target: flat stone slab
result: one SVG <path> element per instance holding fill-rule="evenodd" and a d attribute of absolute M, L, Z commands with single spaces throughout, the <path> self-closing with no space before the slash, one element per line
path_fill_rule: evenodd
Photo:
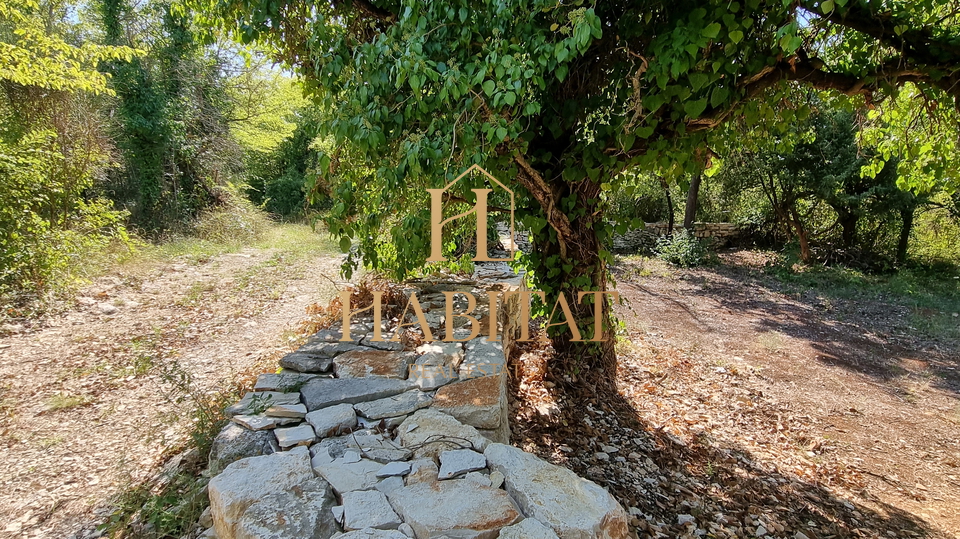
<path fill-rule="evenodd" d="M 627 513 L 608 492 L 596 484 L 580 477 L 570 470 L 550 464 L 536 456 L 512 446 L 494 443 L 489 445 L 484 452 L 490 468 L 500 472 L 505 476 L 505 487 L 526 516 L 536 519 L 550 527 L 562 538 L 594 537 L 601 539 L 625 539 L 629 537 Z"/>
<path fill-rule="evenodd" d="M 254 415 L 245 415 L 244 414 L 231 416 L 231 421 L 253 431 L 259 431 L 273 429 L 285 425 L 299 423 L 301 419 L 286 417 L 273 417 L 262 414 Z"/>
<path fill-rule="evenodd" d="M 503 490 L 486 487 L 465 480 L 451 480 L 432 483 L 417 483 L 392 492 L 389 496 L 390 502 L 405 523 L 410 525 L 418 538 L 440 537 L 447 535 L 461 539 L 496 539 L 499 530 L 520 520 L 523 516 L 508 494 Z"/>
<path fill-rule="evenodd" d="M 353 405 L 357 412 L 364 417 L 370 419 L 381 419 L 401 416 L 412 413 L 419 409 L 429 407 L 433 401 L 432 397 L 419 390 L 415 389 L 398 395 L 364 403 Z"/>
<path fill-rule="evenodd" d="M 403 476 L 409 474 L 411 469 L 411 464 L 408 462 L 392 462 L 383 466 L 377 473 L 377 477 L 381 477 Z"/>
<path fill-rule="evenodd" d="M 354 350 L 341 354 L 334 358 L 334 373 L 340 378 L 361 378 L 374 376 L 403 379 L 407 376 L 408 366 L 417 358 L 416 354 L 409 352 L 366 349 L 367 350 Z"/>
<path fill-rule="evenodd" d="M 388 378 L 370 377 L 372 378 L 314 379 L 308 382 L 302 387 L 300 392 L 309 411 L 344 403 L 355 404 L 384 398 L 400 394 L 415 387 L 410 381 Z"/>
<path fill-rule="evenodd" d="M 352 404 L 338 404 L 313 411 L 306 414 L 305 419 L 314 429 L 318 437 L 323 438 L 340 435 L 349 432 L 357 426 L 357 417 Z"/>
<path fill-rule="evenodd" d="M 384 334 L 381 341 L 377 341 L 373 340 L 373 336 L 369 335 L 363 338 L 361 342 L 362 345 L 373 349 L 398 352 L 406 349 L 401 341 L 392 341 L 388 340 L 389 336 Z"/>
<path fill-rule="evenodd" d="M 487 464 L 486 459 L 483 454 L 468 449 L 466 450 L 454 450 L 441 452 L 439 456 L 441 463 L 438 478 L 440 480 L 445 480 L 450 479 L 462 474 L 479 470 L 486 468 Z"/>
<path fill-rule="evenodd" d="M 248 392 L 242 397 L 240 401 L 229 406 L 224 410 L 224 414 L 229 417 L 236 415 L 256 415 L 262 413 L 271 406 L 283 404 L 288 405 L 299 404 L 301 401 L 301 396 L 299 392 L 289 392 L 289 393 L 269 391 L 263 391 L 261 392 Z"/>
<path fill-rule="evenodd" d="M 352 463 L 350 458 L 342 457 L 335 459 L 331 459 L 328 454 L 320 453 L 313 457 L 312 461 L 313 469 L 326 480 L 339 495 L 358 490 L 368 490 L 375 487 L 379 480 L 375 475 L 382 468 L 382 464 L 368 459 L 361 459 Z"/>
<path fill-rule="evenodd" d="M 280 447 L 285 449 L 296 446 L 308 446 L 313 443 L 316 439 L 313 427 L 308 424 L 302 424 L 297 426 L 285 428 L 279 428 L 274 431 Z"/>
<path fill-rule="evenodd" d="M 418 411 L 406 419 L 398 428 L 398 440 L 404 447 L 413 448 L 415 458 L 436 457 L 440 452 L 456 449 L 472 448 L 482 452 L 490 442 L 473 427 L 461 423 L 449 415 L 429 408 Z"/>
<path fill-rule="evenodd" d="M 499 539 L 559 539 L 558 535 L 550 528 L 533 518 L 527 518 L 517 524 L 501 529 Z"/>
<path fill-rule="evenodd" d="M 396 530 L 382 530 L 370 528 L 353 531 L 345 533 L 339 533 L 334 535 L 329 539 L 409 539 L 409 537 L 401 532 Z"/>
<path fill-rule="evenodd" d="M 344 530 L 358 530 L 366 528 L 385 529 L 397 529 L 402 522 L 393 509 L 384 494 L 377 490 L 369 490 L 365 491 L 354 491 L 343 494 L 342 503 L 344 510 Z"/>
<path fill-rule="evenodd" d="M 367 431 L 358 431 L 349 435 L 324 439 L 312 449 L 315 453 L 325 448 L 333 458 L 338 458 L 344 455 L 349 451 L 354 451 L 358 454 L 362 454 L 366 458 L 382 463 L 405 460 L 412 455 L 411 451 L 403 447 L 398 443 L 391 440 L 385 439 L 383 435 Z"/>
<path fill-rule="evenodd" d="M 333 361 L 333 357 L 323 356 L 301 352 L 292 352 L 280 359 L 279 364 L 282 368 L 302 373 L 324 373 L 328 372 L 332 369 Z"/>
<path fill-rule="evenodd" d="M 464 352 L 463 343 L 457 342 L 436 341 L 425 343 L 417 347 L 416 351 L 421 354 L 432 353 L 440 354 L 444 359 L 447 364 L 451 364 L 455 367 L 459 365 L 464 356 Z"/>
<path fill-rule="evenodd" d="M 358 345 L 356 342 L 310 342 L 300 347 L 296 352 L 302 353 L 324 358 L 334 358 L 339 355 L 354 350 L 366 350 L 366 348 Z"/>
<path fill-rule="evenodd" d="M 265 415 L 273 417 L 296 418 L 304 418 L 307 413 L 306 405 L 301 404 L 296 404 L 292 405 L 273 405 L 265 411 Z"/>
<path fill-rule="evenodd" d="M 451 415 L 461 422 L 475 427 L 479 429 L 495 429 L 501 426 L 502 421 L 507 405 L 507 396 L 505 375 L 499 375 L 474 378 L 447 385 L 437 390 L 432 407 L 440 411 Z"/>
<path fill-rule="evenodd" d="M 501 342 L 488 342 L 485 337 L 479 337 L 467 342 L 465 355 L 458 372 L 461 379 L 468 379 L 505 373 L 506 369 L 506 361 Z"/>
<path fill-rule="evenodd" d="M 414 364 L 409 366 L 409 370 L 408 379 L 415 384 L 423 391 L 430 391 L 457 380 L 458 376 L 455 367 L 440 353 L 434 352 L 430 352 L 423 355 L 416 360 Z"/>
<path fill-rule="evenodd" d="M 308 450 L 301 446 L 290 451 L 242 459 L 229 465 L 226 469 L 210 481 L 208 488 L 212 519 L 218 536 L 229 538 L 238 536 L 238 526 L 243 515 L 250 506 L 267 495 L 289 491 L 314 478 Z"/>
<path fill-rule="evenodd" d="M 282 373 L 267 373 L 259 375 L 254 387 L 254 391 L 297 392 L 304 383 L 317 376 L 312 374 L 306 374 L 299 372 L 284 372 Z"/>

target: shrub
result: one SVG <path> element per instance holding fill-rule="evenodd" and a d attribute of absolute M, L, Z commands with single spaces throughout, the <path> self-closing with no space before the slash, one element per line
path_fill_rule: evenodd
<path fill-rule="evenodd" d="M 196 225 L 196 235 L 201 239 L 224 244 L 250 244 L 260 239 L 268 229 L 270 225 L 270 221 L 266 214 L 247 199 L 241 195 L 232 187 L 228 187 L 227 203 L 206 211 L 199 216 Z"/>
<path fill-rule="evenodd" d="M 716 263 L 716 255 L 707 246 L 706 241 L 697 238 L 687 230 L 684 229 L 672 236 L 666 236 L 660 239 L 655 250 L 658 257 L 667 262 L 682 267 L 692 267 Z"/>

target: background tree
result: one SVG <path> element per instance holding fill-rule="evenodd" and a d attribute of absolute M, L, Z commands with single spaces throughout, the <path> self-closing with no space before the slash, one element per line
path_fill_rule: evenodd
<path fill-rule="evenodd" d="M 362 177 L 334 166 L 330 172 L 341 174 L 331 229 L 345 238 L 374 236 L 404 252 L 394 267 L 400 274 L 420 264 L 426 256 L 425 187 L 439 187 L 474 162 L 523 187 L 521 216 L 537 247 L 525 261 L 537 287 L 548 293 L 606 289 L 609 235 L 602 193 L 620 189 L 623 172 L 634 169 L 697 171 L 696 149 L 704 146 L 708 131 L 739 114 L 749 124 L 776 117 L 782 125 L 792 123 L 794 110 L 775 107 L 786 95 L 789 81 L 873 101 L 901 84 L 914 83 L 926 93 L 953 100 L 960 92 L 958 12 L 952 3 L 925 1 L 902 3 L 845 0 L 664 2 L 650 1 L 588 4 L 538 1 L 429 3 L 361 0 L 318 4 L 299 0 L 227 0 L 210 5 L 216 19 L 245 41 L 260 40 L 277 50 L 277 58 L 294 67 L 333 116 L 328 130 L 340 146 L 350 147 L 375 174 Z M 615 360 L 611 339 L 604 346 L 570 341 L 570 334 L 552 330 L 553 344 L 569 361 L 560 368 L 605 367 L 610 374 Z M 373 212 L 398 216 L 385 236 L 383 219 L 366 217 Z M 366 263 L 378 268 L 377 250 L 361 244 Z M 575 309 L 583 325 L 591 323 L 591 304 Z"/>

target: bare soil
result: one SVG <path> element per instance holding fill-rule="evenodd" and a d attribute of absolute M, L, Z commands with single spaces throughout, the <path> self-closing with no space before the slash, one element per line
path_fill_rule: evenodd
<path fill-rule="evenodd" d="M 89 536 L 110 511 L 109 500 L 116 494 L 154 476 L 165 459 L 188 443 L 191 400 L 236 386 L 243 373 L 269 369 L 270 360 L 291 347 L 297 323 L 305 317 L 305 307 L 316 302 L 327 303 L 336 293 L 339 256 L 310 254 L 298 257 L 277 249 L 246 249 L 195 263 L 186 258 L 125 269 L 120 273 L 101 278 L 82 292 L 74 309 L 34 323 L 33 327 L 0 338 L 0 537 L 76 538 Z M 175 391 L 174 379 L 190 381 L 190 392 Z"/>
<path fill-rule="evenodd" d="M 640 537 L 875 537 L 960 537 L 960 343 L 910 328 L 925 316 L 948 318 L 953 313 L 921 312 L 893 299 L 845 300 L 813 289 L 796 293 L 763 271 L 764 254 L 742 251 L 723 254 L 719 267 L 680 270 L 651 259 L 626 259 L 616 265 L 617 288 L 628 303 L 617 310 L 626 332 L 618 347 L 617 394 L 607 394 L 589 371 L 552 378 L 544 363 L 555 360 L 549 348 L 532 342 L 518 360 L 513 441 L 557 463 L 564 464 L 606 486 L 636 517 L 633 522 Z"/>

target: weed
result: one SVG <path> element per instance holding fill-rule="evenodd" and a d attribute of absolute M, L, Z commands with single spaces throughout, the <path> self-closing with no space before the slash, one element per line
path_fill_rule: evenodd
<path fill-rule="evenodd" d="M 47 411 L 51 412 L 69 409 L 92 404 L 93 400 L 91 397 L 79 395 L 68 395 L 61 393 L 59 393 L 47 399 Z"/>

